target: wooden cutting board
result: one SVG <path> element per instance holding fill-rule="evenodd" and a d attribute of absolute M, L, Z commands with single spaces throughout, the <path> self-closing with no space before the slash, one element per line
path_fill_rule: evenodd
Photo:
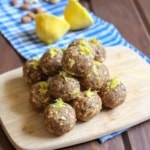
<path fill-rule="evenodd" d="M 6 134 L 12 143 L 17 149 L 32 150 L 47 150 L 60 148 L 84 142 L 89 141 L 116 131 L 119 130 L 130 127 L 146 120 L 150 119 L 150 65 L 145 62 L 141 57 L 131 50 L 127 48 L 123 47 L 111 47 L 107 49 L 107 59 L 104 63 L 108 66 L 111 77 L 117 76 L 125 85 L 128 91 L 128 95 L 126 101 L 121 105 L 114 109 L 110 110 L 104 110 L 95 117 L 89 121 L 84 123 L 78 123 L 73 130 L 62 136 L 58 137 L 54 136 L 47 132 L 44 125 L 43 120 L 43 115 L 35 112 L 29 103 L 29 88 L 24 82 L 22 78 L 22 68 L 19 68 L 0 75 L 0 115 L 1 123 Z"/>

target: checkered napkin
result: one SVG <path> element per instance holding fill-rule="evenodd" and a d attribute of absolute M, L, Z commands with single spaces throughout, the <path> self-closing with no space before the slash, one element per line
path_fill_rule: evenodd
<path fill-rule="evenodd" d="M 78 31 L 71 31 L 68 33 L 62 38 L 55 43 L 54 44 L 46 45 L 40 41 L 35 32 L 35 25 L 34 21 L 30 23 L 24 24 L 20 24 L 21 17 L 27 13 L 27 11 L 23 11 L 19 10 L 19 6 L 21 5 L 21 0 L 18 2 L 20 2 L 17 6 L 13 7 L 9 4 L 9 0 L 2 0 L 4 1 L 0 1 L 0 31 L 4 36 L 11 44 L 20 55 L 26 59 L 31 59 L 36 57 L 41 57 L 43 53 L 49 49 L 50 47 L 54 47 L 57 46 L 61 48 L 63 47 L 67 47 L 68 44 L 75 39 L 84 38 L 96 38 L 100 40 L 104 46 L 124 46 L 128 47 L 137 53 L 144 59 L 149 63 L 150 63 L 150 59 L 137 49 L 125 40 L 120 34 L 113 24 L 111 24 L 99 18 L 92 13 L 91 14 L 91 15 L 94 20 L 94 24 L 90 27 L 86 29 Z M 54 15 L 58 16 L 62 16 L 64 8 L 68 1 L 69 0 L 63 0 L 59 3 L 54 5 L 46 2 L 42 1 L 40 3 L 32 5 L 32 7 L 40 7 L 45 11 Z M 110 139 L 118 135 L 127 130 L 128 129 L 125 129 L 100 138 L 99 137 L 99 141 L 102 143 L 109 139 Z"/>

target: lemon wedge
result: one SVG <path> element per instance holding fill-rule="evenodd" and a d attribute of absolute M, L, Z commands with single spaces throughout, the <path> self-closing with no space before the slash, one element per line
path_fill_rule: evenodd
<path fill-rule="evenodd" d="M 86 28 L 92 25 L 94 22 L 92 18 L 86 9 L 76 0 L 69 0 L 69 1 L 64 10 L 64 16 L 66 20 L 70 25 L 70 29 L 73 30 L 77 30 Z"/>
<path fill-rule="evenodd" d="M 53 43 L 62 37 L 67 33 L 70 28 L 70 26 L 67 21 L 63 18 L 55 16 L 50 14 L 44 13 L 40 13 L 35 16 L 35 26 L 37 35 L 41 40 L 47 44 Z"/>

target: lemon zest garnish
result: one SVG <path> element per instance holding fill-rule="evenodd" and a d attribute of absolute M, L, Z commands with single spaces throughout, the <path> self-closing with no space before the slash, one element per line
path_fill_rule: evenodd
<path fill-rule="evenodd" d="M 65 77 L 66 77 L 67 73 L 64 71 L 60 71 L 59 74 L 60 76 Z"/>
<path fill-rule="evenodd" d="M 83 46 L 87 46 L 88 43 L 87 42 L 85 39 L 81 39 L 79 42 L 79 44 Z"/>
<path fill-rule="evenodd" d="M 97 45 L 102 46 L 101 42 L 95 38 L 91 38 L 93 39 L 90 39 L 90 42 Z"/>
<path fill-rule="evenodd" d="M 91 91 L 90 87 L 86 92 L 86 96 L 89 97 L 89 98 L 93 96 L 95 94 Z"/>
<path fill-rule="evenodd" d="M 79 45 L 79 50 L 82 56 L 83 55 L 91 55 L 92 53 L 92 52 L 88 47 L 81 45 Z"/>
<path fill-rule="evenodd" d="M 78 88 L 74 89 L 71 93 L 71 95 L 75 95 L 79 93 L 79 89 Z"/>
<path fill-rule="evenodd" d="M 48 83 L 43 81 L 43 82 L 38 83 L 40 84 L 40 89 L 39 89 L 41 94 L 46 94 L 48 91 Z"/>
<path fill-rule="evenodd" d="M 37 69 L 39 65 L 39 63 L 38 59 L 33 59 L 30 63 L 29 61 L 29 65 L 32 65 L 34 69 Z"/>
<path fill-rule="evenodd" d="M 59 49 L 55 47 L 51 47 L 53 48 L 50 48 L 49 52 L 52 58 L 57 55 L 57 54 L 59 51 Z"/>
<path fill-rule="evenodd" d="M 61 98 L 57 98 L 59 99 L 56 99 L 56 103 L 54 104 L 57 109 L 61 109 L 64 105 L 64 103 L 62 99 Z"/>
<path fill-rule="evenodd" d="M 120 83 L 120 82 L 116 77 L 111 80 L 111 81 L 107 83 L 107 87 L 111 89 L 115 89 Z"/>

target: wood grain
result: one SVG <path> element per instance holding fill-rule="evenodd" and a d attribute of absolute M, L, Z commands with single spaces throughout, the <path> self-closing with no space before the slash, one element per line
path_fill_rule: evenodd
<path fill-rule="evenodd" d="M 144 121 L 150 119 L 150 103 L 149 99 L 150 83 L 150 66 L 139 56 L 131 50 L 127 48 L 123 47 L 114 47 L 110 48 L 107 48 L 107 59 L 105 63 L 108 66 L 111 76 L 116 76 L 125 84 L 128 91 L 128 95 L 126 101 L 120 106 L 112 110 L 104 110 L 90 121 L 86 123 L 78 123 L 73 130 L 66 134 L 60 137 L 56 137 L 48 133 L 43 123 L 43 115 L 36 112 L 30 105 L 28 101 L 29 95 L 29 88 L 24 82 L 22 78 L 22 68 L 16 69 L 1 75 L 0 78 L 1 83 L 0 88 L 1 88 L 0 105 L 0 114 L 2 125 L 6 134 L 14 146 L 18 149 L 35 150 L 50 149 L 54 149 L 85 142 L 99 137 L 119 130 L 125 128 L 129 127 Z M 122 145 L 118 146 L 122 148 Z"/>

